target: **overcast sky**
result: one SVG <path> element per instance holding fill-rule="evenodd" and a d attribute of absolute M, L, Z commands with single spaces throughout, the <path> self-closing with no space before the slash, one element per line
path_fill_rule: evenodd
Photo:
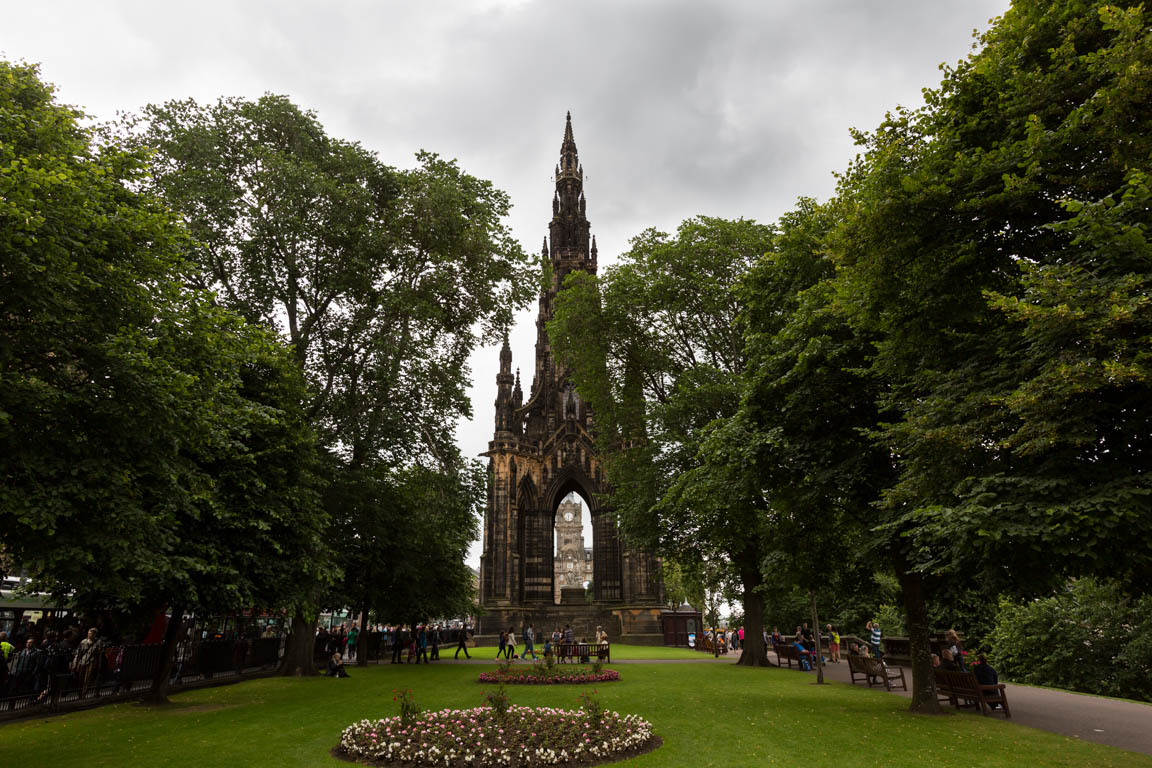
<path fill-rule="evenodd" d="M 165 99 L 284 94 L 316 113 L 331 135 L 360 141 L 392 166 L 409 167 L 420 148 L 458 159 L 464 169 L 509 192 L 515 206 L 509 224 L 529 252 L 538 252 L 551 213 L 552 177 L 568 109 L 585 171 L 588 212 L 603 266 L 627 248 L 628 239 L 649 226 L 671 232 L 686 217 L 701 214 L 773 222 L 802 195 L 825 200 L 834 190 L 833 172 L 843 170 L 855 153 L 848 128 L 872 129 L 895 105 L 919 106 L 922 88 L 939 83 L 938 64 L 963 59 L 973 42 L 972 33 L 1006 10 L 1008 0 L 841 0 L 714 2 L 543 1 L 400 2 L 161 2 L 157 1 L 5 2 L 0 13 L 0 56 L 41 63 L 43 76 L 58 86 L 60 99 L 103 119 Z M 492 433 L 497 350 L 487 348 L 472 361 L 474 418 L 459 427 L 460 448 L 471 457 L 485 450 Z M 533 313 L 527 310 L 512 335 L 514 363 L 530 370 L 534 340 Z"/>

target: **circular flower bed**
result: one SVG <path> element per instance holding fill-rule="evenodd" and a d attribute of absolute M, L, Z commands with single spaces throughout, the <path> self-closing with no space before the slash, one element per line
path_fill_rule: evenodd
<path fill-rule="evenodd" d="M 479 682 L 486 683 L 500 683 L 529 685 L 574 684 L 616 681 L 620 679 L 618 671 L 612 670 L 603 670 L 599 672 L 585 669 L 556 669 L 550 672 L 541 672 L 534 670 L 521 672 L 512 670 L 491 672 L 482 672 L 479 676 Z"/>
<path fill-rule="evenodd" d="M 345 730 L 334 753 L 340 757 L 382 765 L 398 765 L 484 768 L 488 767 L 523 768 L 530 766 L 571 766 L 601 763 L 648 751 L 660 743 L 652 732 L 651 724 L 636 715 L 624 715 L 611 711 L 601 712 L 598 723 L 587 711 L 509 706 L 503 716 L 490 707 L 424 712 L 404 724 L 399 717 L 360 721 Z"/>

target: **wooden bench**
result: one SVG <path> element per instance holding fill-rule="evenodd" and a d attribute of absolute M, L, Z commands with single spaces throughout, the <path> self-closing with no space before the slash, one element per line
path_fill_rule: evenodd
<path fill-rule="evenodd" d="M 847 655 L 851 681 L 854 685 L 859 674 L 869 687 L 883 683 L 887 691 L 891 691 L 898 682 L 902 690 L 907 690 L 906 679 L 902 668 L 889 666 L 879 659 L 857 655 Z"/>
<path fill-rule="evenodd" d="M 798 668 L 803 669 L 805 660 L 808 660 L 810 667 L 812 663 L 810 651 L 801 651 L 794 646 L 786 642 L 776 643 L 776 645 L 774 649 L 778 657 L 778 666 L 784 666 L 785 661 L 790 669 L 794 660 Z"/>
<path fill-rule="evenodd" d="M 586 642 L 582 643 L 569 643 L 561 642 L 555 646 L 557 661 L 561 663 L 567 661 L 595 657 L 599 662 L 610 663 L 610 643 L 599 644 Z"/>
<path fill-rule="evenodd" d="M 1007 719 L 1011 717 L 1009 706 L 1006 697 L 1005 685 L 1001 683 L 994 685 L 981 685 L 973 673 L 935 669 L 934 674 L 937 692 L 946 696 L 951 705 L 958 707 L 960 699 L 978 704 L 984 716 L 997 711 L 992 705 L 1000 705 Z"/>

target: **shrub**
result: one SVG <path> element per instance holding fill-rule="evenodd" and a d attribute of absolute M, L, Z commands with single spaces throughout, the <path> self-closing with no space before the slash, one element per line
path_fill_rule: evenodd
<path fill-rule="evenodd" d="M 594 728 L 599 728 L 604 714 L 604 708 L 602 703 L 597 696 L 597 691 L 593 690 L 591 693 L 585 692 L 580 695 L 581 708 L 585 713 L 589 721 Z"/>
<path fill-rule="evenodd" d="M 1054 596 L 1025 603 L 1001 602 L 995 627 L 989 637 L 992 663 L 1005 678 L 1024 683 L 1049 686 L 1091 693 L 1152 701 L 1152 595 L 1133 600 L 1118 584 L 1081 578 Z"/>
<path fill-rule="evenodd" d="M 484 698 L 492 709 L 498 719 L 502 719 L 506 717 L 510 706 L 510 700 L 502 683 L 501 683 L 494 692 L 484 692 Z"/>
<path fill-rule="evenodd" d="M 421 710 L 415 701 L 414 692 L 410 689 L 405 689 L 402 691 L 393 690 L 394 695 L 393 700 L 399 702 L 400 710 L 400 722 L 407 725 L 413 722 L 420 714 Z"/>

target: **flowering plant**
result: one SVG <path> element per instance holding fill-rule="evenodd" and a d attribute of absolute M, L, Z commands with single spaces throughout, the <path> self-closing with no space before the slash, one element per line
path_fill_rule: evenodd
<path fill-rule="evenodd" d="M 586 668 L 575 668 L 569 667 L 548 669 L 544 664 L 536 664 L 530 669 L 523 671 L 499 668 L 494 672 L 481 672 L 478 680 L 483 683 L 502 683 L 514 685 L 565 684 L 580 684 L 617 681 L 621 678 L 616 670 L 590 670 Z"/>
<path fill-rule="evenodd" d="M 649 722 L 635 715 L 625 715 L 612 711 L 603 711 L 598 725 L 593 723 L 585 710 L 570 711 L 545 707 L 537 708 L 509 705 L 505 717 L 499 718 L 491 707 L 423 712 L 407 725 L 397 717 L 361 721 L 344 730 L 336 751 L 349 759 L 385 764 L 491 767 L 500 766 L 556 766 L 594 763 L 651 749 L 659 743 Z"/>

